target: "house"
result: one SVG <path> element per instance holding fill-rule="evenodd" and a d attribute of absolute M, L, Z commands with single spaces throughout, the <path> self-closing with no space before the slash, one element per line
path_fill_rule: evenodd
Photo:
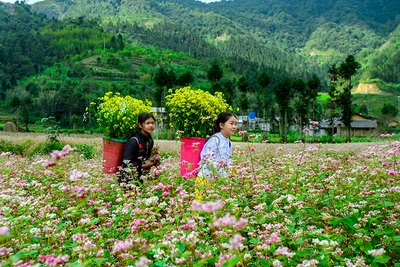
<path fill-rule="evenodd" d="M 239 115 L 237 119 L 237 125 L 238 129 L 249 130 L 254 130 L 258 129 L 262 131 L 270 131 L 272 127 L 270 123 L 268 122 L 263 118 L 257 118 L 255 113 L 250 112 L 248 116 Z"/>
<path fill-rule="evenodd" d="M 399 128 L 400 126 L 400 121 L 398 120 L 393 120 L 388 123 L 388 124 L 390 128 Z"/>
<path fill-rule="evenodd" d="M 364 116 L 360 114 L 352 114 L 351 131 L 351 137 L 358 136 L 358 137 L 363 136 L 370 136 L 377 133 L 377 123 L 376 119 L 369 117 Z M 323 134 L 327 133 L 331 133 L 333 129 L 333 134 L 337 134 L 337 136 L 346 136 L 346 128 L 344 124 L 335 118 L 333 128 L 329 120 L 322 120 L 319 126 Z"/>

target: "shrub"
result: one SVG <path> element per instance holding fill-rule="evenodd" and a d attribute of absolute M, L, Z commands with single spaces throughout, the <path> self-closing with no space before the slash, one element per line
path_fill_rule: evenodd
<path fill-rule="evenodd" d="M 137 127 L 138 116 L 144 112 L 149 112 L 151 107 L 151 102 L 146 100 L 145 102 L 128 96 L 122 96 L 118 93 L 107 92 L 104 96 L 99 98 L 100 104 L 92 102 L 90 107 L 87 108 L 87 111 L 93 110 L 98 123 L 102 129 L 105 137 L 113 139 L 127 140 L 129 137 Z"/>
<path fill-rule="evenodd" d="M 215 118 L 222 112 L 233 110 L 226 102 L 222 93 L 218 92 L 213 95 L 200 89 L 192 89 L 189 87 L 185 87 L 176 90 L 174 93 L 170 89 L 169 94 L 166 98 L 166 105 L 168 109 L 171 120 L 170 126 L 175 128 L 175 130 L 183 131 L 183 135 L 189 137 L 203 137 L 203 138 L 212 133 Z"/>

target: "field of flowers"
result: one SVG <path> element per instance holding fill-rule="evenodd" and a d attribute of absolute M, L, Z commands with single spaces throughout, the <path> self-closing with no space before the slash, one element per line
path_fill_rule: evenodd
<path fill-rule="evenodd" d="M 6 152 L 0 154 L 0 266 L 268 266 L 400 266 L 400 192 L 399 169 L 400 142 L 387 140 L 383 142 L 334 145 L 320 144 L 294 144 L 286 145 L 234 143 L 233 167 L 230 177 L 218 179 L 205 189 L 203 202 L 194 201 L 194 179 L 179 177 L 179 143 L 174 141 L 156 141 L 163 156 L 162 164 L 148 175 L 142 187 L 122 188 L 114 176 L 101 173 L 101 138 L 94 138 L 81 141 L 95 146 L 99 153 L 92 159 L 86 159 L 68 143 L 80 142 L 66 138 L 64 149 L 46 156 L 24 157 Z"/>

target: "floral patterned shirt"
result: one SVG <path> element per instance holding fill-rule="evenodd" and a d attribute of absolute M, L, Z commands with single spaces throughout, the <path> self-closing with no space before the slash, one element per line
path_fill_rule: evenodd
<path fill-rule="evenodd" d="M 223 136 L 221 132 L 219 132 L 210 137 L 210 138 L 206 143 L 203 148 L 200 155 L 201 159 L 200 162 L 200 169 L 198 175 L 200 177 L 210 179 L 212 180 L 218 176 L 226 176 L 226 170 L 231 164 L 232 146 L 231 141 L 227 138 Z"/>

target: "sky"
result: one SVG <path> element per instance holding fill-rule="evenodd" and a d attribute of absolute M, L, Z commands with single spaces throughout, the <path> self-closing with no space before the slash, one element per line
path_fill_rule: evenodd
<path fill-rule="evenodd" d="M 37 2 L 44 1 L 42 0 L 29 0 L 25 1 L 29 4 L 32 4 Z M 11 3 L 15 3 L 15 0 L 0 0 L 0 2 Z"/>
<path fill-rule="evenodd" d="M 28 5 L 29 4 L 32 4 L 40 1 L 44 1 L 42 0 L 27 0 Z M 219 1 L 221 0 L 200 0 L 202 2 L 207 3 Z M 0 2 L 14 3 L 16 1 L 14 0 L 0 0 Z"/>

